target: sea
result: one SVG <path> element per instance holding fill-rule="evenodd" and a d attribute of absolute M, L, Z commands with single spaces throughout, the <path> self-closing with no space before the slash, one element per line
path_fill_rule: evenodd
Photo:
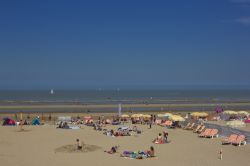
<path fill-rule="evenodd" d="M 46 90 L 0 90 L 0 105 L 10 105 L 35 104 L 66 104 L 84 104 L 88 105 L 103 104 L 166 104 L 181 104 L 186 103 L 193 104 L 191 103 L 200 104 L 209 103 L 213 104 L 213 108 L 209 108 L 209 110 L 214 109 L 214 105 L 223 107 L 224 103 L 250 103 L 250 89 L 158 89 L 124 90 L 120 89 L 106 90 L 101 89 L 87 90 L 59 90 L 55 89 L 53 94 L 50 89 Z M 246 104 L 245 106 L 228 108 L 227 109 L 250 109 L 250 105 Z M 207 109 L 199 107 L 191 109 L 198 109 L 196 110 Z M 4 112 L 7 110 L 0 110 L 0 111 Z M 165 107 L 163 110 L 161 107 L 161 110 L 165 111 Z"/>

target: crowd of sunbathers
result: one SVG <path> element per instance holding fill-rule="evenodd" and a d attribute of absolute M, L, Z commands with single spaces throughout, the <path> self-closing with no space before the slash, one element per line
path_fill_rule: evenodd
<path fill-rule="evenodd" d="M 142 132 L 142 130 L 138 129 L 137 126 L 133 126 L 133 128 L 130 128 L 126 126 L 122 126 L 124 127 L 120 127 L 116 130 L 118 131 L 114 131 L 113 129 L 109 130 L 106 130 L 103 134 L 107 135 L 108 136 L 118 137 L 119 136 L 130 136 L 134 134 L 132 133 L 141 134 Z"/>

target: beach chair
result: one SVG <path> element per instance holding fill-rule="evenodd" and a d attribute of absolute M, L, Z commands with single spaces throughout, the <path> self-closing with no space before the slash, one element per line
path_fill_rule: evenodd
<path fill-rule="evenodd" d="M 166 121 L 163 123 L 159 125 L 163 127 L 171 126 L 172 124 L 172 122 L 170 121 Z"/>
<path fill-rule="evenodd" d="M 197 126 L 194 130 L 193 128 L 193 132 L 197 132 L 201 126 L 202 125 L 197 125 Z"/>
<path fill-rule="evenodd" d="M 210 135 L 208 134 L 213 130 L 211 129 L 205 129 L 205 131 L 200 134 L 199 133 L 199 137 L 205 137 L 206 135 Z"/>
<path fill-rule="evenodd" d="M 191 123 L 189 123 L 182 129 L 185 129 L 191 126 Z"/>
<path fill-rule="evenodd" d="M 206 126 L 202 126 L 197 132 L 199 134 L 203 132 L 206 128 Z"/>
<path fill-rule="evenodd" d="M 218 129 L 212 129 L 210 133 L 206 134 L 205 137 L 210 138 L 218 137 Z"/>
<path fill-rule="evenodd" d="M 156 125 L 160 125 L 162 122 L 162 120 L 161 119 L 157 119 L 156 121 L 155 119 L 155 123 Z"/>
<path fill-rule="evenodd" d="M 231 134 L 230 136 L 222 140 L 222 145 L 231 144 L 232 144 L 232 142 L 236 141 L 237 137 L 239 136 L 235 134 Z"/>
<path fill-rule="evenodd" d="M 186 130 L 193 130 L 193 129 L 195 125 L 195 123 L 192 123 L 191 126 L 187 127 Z"/>
<path fill-rule="evenodd" d="M 243 135 L 239 135 L 236 140 L 231 143 L 234 145 L 238 145 L 238 146 L 242 145 L 246 145 L 246 137 Z"/>
<path fill-rule="evenodd" d="M 202 133 L 205 129 L 206 127 L 203 125 L 203 127 L 202 125 L 200 129 L 197 130 L 199 131 L 195 132 L 199 134 Z"/>

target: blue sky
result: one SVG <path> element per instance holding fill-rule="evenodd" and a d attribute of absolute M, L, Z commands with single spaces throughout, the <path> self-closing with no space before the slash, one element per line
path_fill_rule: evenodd
<path fill-rule="evenodd" d="M 120 1 L 114 0 L 70 1 L 66 0 L 50 1 L 17 1 L 0 1 L 0 89 L 22 89 L 31 88 L 35 89 L 58 88 L 72 89 L 106 87 L 114 88 L 118 87 L 184 85 L 250 85 L 250 0 L 213 0 L 153 1 L 146 0 L 138 1 L 132 0 Z"/>

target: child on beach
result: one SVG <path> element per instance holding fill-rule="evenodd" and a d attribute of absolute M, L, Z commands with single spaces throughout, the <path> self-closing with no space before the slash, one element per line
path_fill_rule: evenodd
<path fill-rule="evenodd" d="M 77 150 L 82 150 L 82 144 L 79 139 L 76 139 Z"/>

